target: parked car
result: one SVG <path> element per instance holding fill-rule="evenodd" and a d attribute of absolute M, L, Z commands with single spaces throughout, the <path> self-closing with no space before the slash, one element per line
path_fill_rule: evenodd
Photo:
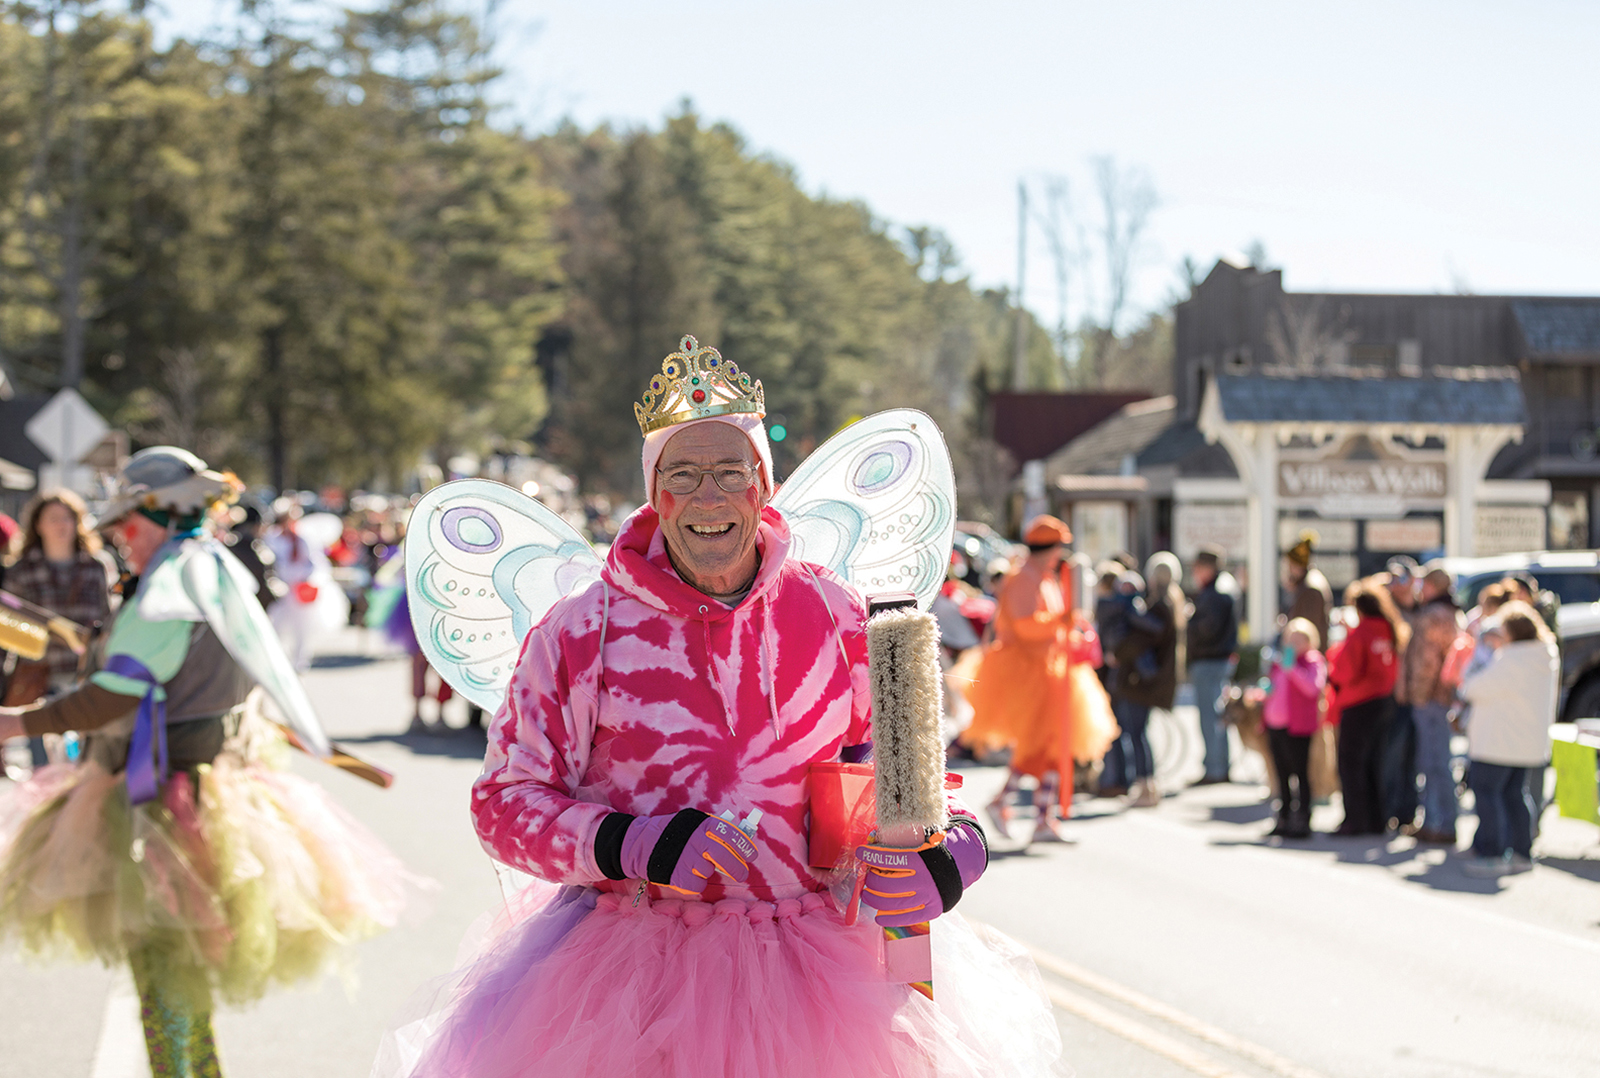
<path fill-rule="evenodd" d="M 992 562 L 1011 560 L 1019 546 L 1007 539 L 993 528 L 980 522 L 958 521 L 953 542 L 954 549 L 964 555 L 967 562 L 967 571 L 964 577 L 965 582 L 981 589 L 985 582 L 985 575 Z"/>
<path fill-rule="evenodd" d="M 1563 606 L 1600 602 L 1600 557 L 1594 550 L 1581 551 L 1553 551 L 1511 554 L 1485 558 L 1445 558 L 1429 563 L 1429 567 L 1442 567 L 1455 578 L 1458 599 L 1464 608 L 1475 607 L 1478 593 L 1484 587 L 1499 580 L 1512 571 L 1528 571 L 1537 579 L 1541 589 L 1553 592 Z"/>
<path fill-rule="evenodd" d="M 1562 672 L 1560 715 L 1561 721 L 1600 716 L 1600 554 L 1592 551 L 1549 551 L 1481 558 L 1445 558 L 1430 563 L 1430 567 L 1442 567 L 1455 578 L 1457 599 L 1465 610 L 1475 606 L 1479 591 L 1514 571 L 1527 571 L 1535 577 L 1541 590 L 1552 592 L 1560 602 L 1554 627 L 1561 642 Z"/>

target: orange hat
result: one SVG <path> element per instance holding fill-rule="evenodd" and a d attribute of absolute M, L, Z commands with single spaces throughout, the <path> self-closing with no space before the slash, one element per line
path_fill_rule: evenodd
<path fill-rule="evenodd" d="M 1046 547 L 1070 543 L 1072 538 L 1070 530 L 1066 524 L 1054 516 L 1043 514 L 1036 517 L 1030 522 L 1024 535 L 1024 542 L 1031 547 Z"/>

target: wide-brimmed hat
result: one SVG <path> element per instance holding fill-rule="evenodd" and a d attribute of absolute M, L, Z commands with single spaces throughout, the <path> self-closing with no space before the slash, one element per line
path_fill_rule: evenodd
<path fill-rule="evenodd" d="M 204 461 L 186 450 L 171 446 L 159 446 L 142 450 L 130 457 L 117 477 L 115 494 L 99 515 L 99 527 L 103 529 L 115 524 L 134 511 L 163 512 L 178 518 L 197 518 L 215 504 L 233 502 L 242 490 L 242 484 L 230 474 L 212 471 Z"/>

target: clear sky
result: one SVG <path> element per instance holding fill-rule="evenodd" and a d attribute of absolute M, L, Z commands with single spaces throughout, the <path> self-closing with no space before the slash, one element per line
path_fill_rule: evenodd
<path fill-rule="evenodd" d="M 1062 174 L 1086 223 L 1094 219 L 1089 159 L 1102 154 L 1145 169 L 1160 197 L 1141 252 L 1136 299 L 1150 308 L 1172 293 L 1185 254 L 1203 264 L 1259 239 L 1291 290 L 1600 293 L 1600 2 L 1449 3 L 965 2 L 878 0 L 773 3 L 622 0 L 500 0 L 494 18 L 509 115 L 537 130 L 568 115 L 581 123 L 655 124 L 688 96 L 706 118 L 733 123 L 756 148 L 792 163 L 808 190 L 861 200 L 892 223 L 934 225 L 950 235 L 977 284 L 1008 284 L 1016 278 L 1016 182 Z M 1055 290 L 1041 234 L 1030 235 L 1028 303 L 1047 322 L 1056 316 Z M 231 8 L 218 0 L 165 0 L 171 27 L 201 26 Z"/>

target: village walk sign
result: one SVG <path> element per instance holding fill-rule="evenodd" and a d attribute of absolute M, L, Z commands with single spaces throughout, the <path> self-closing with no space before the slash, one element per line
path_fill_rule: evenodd
<path fill-rule="evenodd" d="M 1278 469 L 1278 495 L 1285 507 L 1310 507 L 1327 517 L 1402 517 L 1409 509 L 1440 509 L 1448 495 L 1447 466 L 1443 461 L 1417 461 L 1332 459 L 1316 461 L 1279 460 Z"/>

